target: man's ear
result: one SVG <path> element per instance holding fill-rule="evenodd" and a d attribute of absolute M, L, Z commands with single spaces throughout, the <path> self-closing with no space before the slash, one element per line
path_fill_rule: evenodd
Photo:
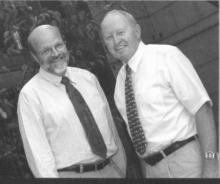
<path fill-rule="evenodd" d="M 33 58 L 36 62 L 40 64 L 40 63 L 36 55 L 31 51 L 30 52 L 30 53 Z"/>
<path fill-rule="evenodd" d="M 140 28 L 139 24 L 136 24 L 135 28 L 135 32 L 136 32 L 138 38 L 140 39 L 141 37 L 141 26 Z"/>

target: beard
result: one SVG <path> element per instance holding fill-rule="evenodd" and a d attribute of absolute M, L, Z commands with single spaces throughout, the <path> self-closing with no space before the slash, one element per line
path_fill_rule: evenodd
<path fill-rule="evenodd" d="M 57 56 L 52 56 L 48 58 L 47 63 L 48 67 L 47 65 L 47 70 L 51 73 L 58 75 L 62 75 L 66 73 L 65 72 L 69 62 L 69 54 L 67 53 L 62 52 Z"/>

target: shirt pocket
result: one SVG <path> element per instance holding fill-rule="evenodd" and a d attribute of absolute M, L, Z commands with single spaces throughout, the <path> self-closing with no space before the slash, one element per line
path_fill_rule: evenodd
<path fill-rule="evenodd" d="M 160 118 L 162 115 L 164 111 L 164 101 L 162 93 L 160 87 L 156 87 L 154 88 L 150 88 L 142 90 L 138 93 L 139 107 L 140 111 L 143 116 L 143 117 L 154 118 Z"/>

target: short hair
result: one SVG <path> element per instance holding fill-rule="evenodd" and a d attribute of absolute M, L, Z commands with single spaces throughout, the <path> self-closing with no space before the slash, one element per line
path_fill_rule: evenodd
<path fill-rule="evenodd" d="M 31 53 L 36 54 L 36 52 L 31 43 L 29 38 L 28 36 L 27 42 L 27 46 L 30 52 L 33 52 Z"/>
<path fill-rule="evenodd" d="M 30 51 L 31 52 L 34 54 L 36 54 L 36 52 L 31 42 L 31 37 L 30 37 L 33 31 L 37 28 L 37 26 L 34 30 L 33 29 L 31 33 L 30 31 L 30 33 L 27 40 L 27 44 L 28 48 Z M 51 25 L 48 24 L 48 26 L 50 26 L 56 29 L 60 35 L 64 42 L 64 40 L 63 36 L 60 30 L 57 26 Z M 42 26 L 46 26 L 47 25 L 40 25 Z"/>
<path fill-rule="evenodd" d="M 115 10 L 112 10 L 106 13 L 103 19 L 102 18 L 102 23 L 103 21 L 107 15 L 108 15 L 112 13 L 117 13 L 121 14 L 126 17 L 129 22 L 130 22 L 132 26 L 135 26 L 137 23 L 133 16 L 129 13 L 125 11 L 121 10 L 119 10 L 113 9 Z"/>

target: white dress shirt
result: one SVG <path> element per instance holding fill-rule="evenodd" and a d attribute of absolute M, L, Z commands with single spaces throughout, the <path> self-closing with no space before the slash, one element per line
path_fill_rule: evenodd
<path fill-rule="evenodd" d="M 19 126 L 22 138 L 27 159 L 30 167 L 35 177 L 58 177 L 57 169 L 64 168 L 74 164 L 95 162 L 102 159 L 100 157 L 92 153 L 91 149 L 86 137 L 85 132 L 80 122 L 66 91 L 65 87 L 61 82 L 61 77 L 53 75 L 40 69 L 39 73 L 32 78 L 22 89 L 19 96 L 18 110 Z M 109 107 L 104 94 L 95 76 L 89 72 L 81 69 L 68 67 L 67 70 L 66 75 L 70 80 L 73 85 L 77 88 L 84 98 L 92 113 L 105 142 L 107 149 L 107 158 L 117 153 L 118 147 L 114 138 L 116 133 Z"/>
<path fill-rule="evenodd" d="M 138 50 L 128 63 L 132 71 L 132 80 L 139 117 L 144 130 L 148 145 L 144 157 L 159 151 L 167 147 L 174 142 L 184 140 L 198 133 L 197 132 L 194 115 L 198 110 L 207 100 L 213 105 L 207 93 L 200 80 L 191 63 L 183 53 L 177 48 L 173 46 L 163 45 L 146 45 L 142 42 L 140 42 Z M 125 89 L 124 91 L 126 73 L 124 64 L 120 70 L 117 78 L 114 98 L 116 105 L 127 125 L 128 124 L 126 112 L 125 97 Z"/>

